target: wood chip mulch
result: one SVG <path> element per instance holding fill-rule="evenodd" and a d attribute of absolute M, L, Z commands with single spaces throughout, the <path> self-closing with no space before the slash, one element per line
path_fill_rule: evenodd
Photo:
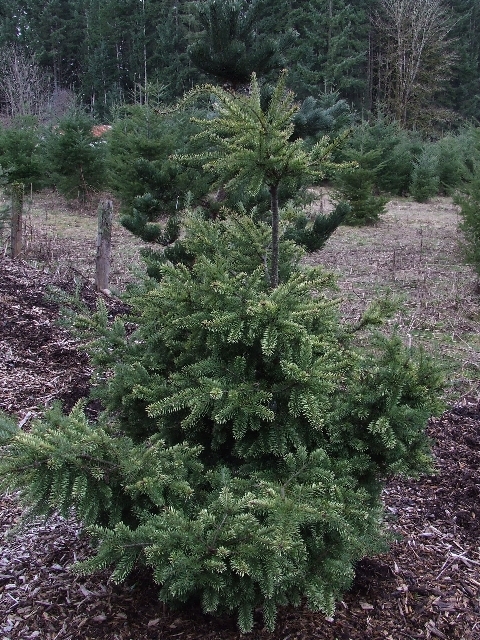
<path fill-rule="evenodd" d="M 415 480 L 394 479 L 383 490 L 388 525 L 395 539 L 388 553 L 360 561 L 353 586 L 338 605 L 333 620 L 304 609 L 286 608 L 280 612 L 276 631 L 272 634 L 262 628 L 260 614 L 253 632 L 245 637 L 262 640 L 320 639 L 325 640 L 438 639 L 480 640 L 480 400 L 467 396 L 438 418 L 431 418 L 427 430 L 434 443 L 436 474 Z M 83 579 L 70 572 L 71 565 L 91 552 L 77 522 L 54 517 L 46 523 L 38 521 L 19 533 L 11 532 L 22 514 L 16 495 L 0 496 L 0 640 L 90 640 L 159 640 L 240 639 L 234 619 L 209 617 L 193 607 L 186 611 L 167 611 L 156 599 L 157 589 L 146 572 L 138 571 L 119 587 L 109 582 L 108 571 Z M 89 368 L 86 356 L 76 350 L 76 343 L 65 330 L 56 325 L 58 305 L 45 295 L 50 284 L 71 292 L 74 285 L 70 281 L 52 282 L 52 277 L 23 264 L 0 258 L 0 408 L 25 423 L 57 398 L 68 408 L 88 391 Z M 90 306 L 95 303 L 96 293 L 84 283 L 82 294 Z M 122 312 L 122 303 L 108 299 L 112 314 Z"/>

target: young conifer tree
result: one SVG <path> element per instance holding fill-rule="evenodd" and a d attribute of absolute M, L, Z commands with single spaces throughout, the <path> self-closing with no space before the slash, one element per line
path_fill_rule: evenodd
<path fill-rule="evenodd" d="M 68 416 L 55 407 L 26 433 L 14 430 L 0 464 L 1 485 L 20 490 L 25 502 L 41 513 L 74 510 L 99 543 L 95 555 L 77 568 L 81 573 L 112 566 L 114 580 L 122 581 L 137 562 L 149 566 L 158 585 L 160 600 L 177 605 L 199 600 L 205 612 L 236 613 L 241 631 L 252 630 L 254 610 L 261 606 L 266 626 L 273 630 L 279 606 L 304 603 L 331 616 L 335 602 L 351 582 L 355 562 L 382 544 L 380 493 L 383 479 L 392 473 L 418 473 L 428 467 L 429 449 L 424 432 L 425 420 L 437 407 L 438 375 L 425 358 L 414 359 L 397 339 L 378 339 L 362 350 L 353 343 L 354 329 L 379 323 L 380 306 L 371 308 L 357 327 L 344 326 L 339 319 L 331 276 L 318 269 L 303 268 L 300 263 L 301 251 L 294 242 L 278 237 L 277 273 L 264 264 L 272 243 L 272 228 L 241 215 L 214 222 L 193 214 L 187 219 L 182 243 L 190 261 L 159 265 L 159 280 L 147 280 L 129 295 L 130 315 L 111 324 L 104 306 L 93 316 L 78 317 L 76 323 L 89 345 L 93 368 L 93 395 L 102 400 L 105 410 L 96 423 L 89 423 L 80 402 Z M 256 111 L 255 93 L 248 118 L 235 101 L 226 103 L 241 140 L 245 126 L 258 133 L 277 127 L 263 152 L 261 143 L 240 146 L 231 135 L 232 152 L 214 155 L 207 161 L 236 180 L 240 171 L 252 187 L 271 175 L 273 188 L 281 177 L 308 169 L 315 160 L 288 139 L 290 104 L 281 92 L 267 115 Z M 228 150 L 217 135 L 218 151 Z"/>
<path fill-rule="evenodd" d="M 105 147 L 100 140 L 96 139 L 92 131 L 93 120 L 81 112 L 75 112 L 65 116 L 59 121 L 58 126 L 52 128 L 45 142 L 45 148 L 48 170 L 52 181 L 59 192 L 67 198 L 85 201 L 89 195 L 103 187 L 106 179 L 105 170 Z"/>
<path fill-rule="evenodd" d="M 303 270 L 298 265 L 299 251 L 292 242 L 281 242 L 280 284 L 272 290 L 264 271 L 263 256 L 271 234 L 268 226 L 256 226 L 249 217 L 213 223 L 194 217 L 188 222 L 185 241 L 194 266 L 164 264 L 160 282 L 150 281 L 131 298 L 132 315 L 109 326 L 107 310 L 101 307 L 94 318 L 84 318 L 85 336 L 98 335 L 89 345 L 94 365 L 94 392 L 107 408 L 98 423 L 89 423 L 80 404 L 66 417 L 57 407 L 34 425 L 30 433 L 16 432 L 5 451 L 0 467 L 2 485 L 21 489 L 25 502 L 44 514 L 58 509 L 66 515 L 72 506 L 100 543 L 94 556 L 78 568 L 84 573 L 111 565 L 114 580 L 122 581 L 137 562 L 151 566 L 163 602 L 178 604 L 199 600 L 206 612 L 236 613 L 243 632 L 252 629 L 254 609 L 262 606 L 266 625 L 273 629 L 278 606 L 306 601 L 311 608 L 329 614 L 352 578 L 354 562 L 382 545 L 380 494 L 382 479 L 393 473 L 415 473 L 425 469 L 429 455 L 423 425 L 435 406 L 436 374 L 425 360 L 413 360 L 398 340 L 379 341 L 367 352 L 359 352 L 352 344 L 352 331 L 342 328 L 331 292 L 332 278 L 320 270 Z M 379 321 L 377 311 L 370 311 L 364 323 Z"/>
<path fill-rule="evenodd" d="M 476 273 L 477 279 L 477 289 L 480 289 L 480 217 L 479 213 L 480 209 L 480 166 L 479 159 L 480 155 L 479 151 L 480 147 L 478 134 L 475 130 L 473 142 L 477 142 L 477 146 L 472 148 L 472 152 L 469 160 L 472 165 L 469 179 L 464 183 L 459 191 L 455 196 L 455 202 L 460 208 L 460 214 L 461 220 L 459 228 L 463 235 L 461 242 L 464 257 L 467 263 L 471 264 Z"/>

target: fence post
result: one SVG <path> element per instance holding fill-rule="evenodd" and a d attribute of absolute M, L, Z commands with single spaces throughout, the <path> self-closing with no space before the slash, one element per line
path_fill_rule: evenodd
<path fill-rule="evenodd" d="M 22 223 L 23 209 L 24 187 L 23 183 L 12 183 L 11 188 L 12 214 L 11 223 L 11 257 L 14 258 L 18 257 L 22 251 Z"/>
<path fill-rule="evenodd" d="M 96 274 L 95 279 L 97 291 L 108 290 L 110 267 L 111 239 L 111 235 L 113 212 L 113 203 L 109 200 L 101 201 L 98 208 L 98 228 L 97 241 L 96 264 Z"/>

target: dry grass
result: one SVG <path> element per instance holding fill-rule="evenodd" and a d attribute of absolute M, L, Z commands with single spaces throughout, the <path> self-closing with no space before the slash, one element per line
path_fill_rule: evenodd
<path fill-rule="evenodd" d="M 375 226 L 362 228 L 340 227 L 330 239 L 324 249 L 305 258 L 308 264 L 322 264 L 336 273 L 343 298 L 342 312 L 346 320 L 355 321 L 372 300 L 388 294 L 399 300 L 399 309 L 388 325 L 399 332 L 407 345 L 424 348 L 445 366 L 449 397 L 454 398 L 469 392 L 477 393 L 480 368 L 480 311 L 475 274 L 471 268 L 463 264 L 459 245 L 458 212 L 450 198 L 438 198 L 424 205 L 405 199 L 391 200 L 387 212 Z M 93 282 L 97 230 L 96 210 L 100 197 L 84 209 L 71 207 L 54 193 L 33 194 L 27 201 L 25 221 L 25 258 L 36 266 L 58 272 L 71 270 Z M 115 219 L 113 229 L 111 288 L 120 292 L 144 268 L 139 254 L 143 243 L 128 232 Z M 324 192 L 313 207 L 317 209 L 329 210 L 328 194 Z"/>
<path fill-rule="evenodd" d="M 380 296 L 391 295 L 399 301 L 398 311 L 389 323 L 410 346 L 423 348 L 445 366 L 449 395 L 454 397 L 477 389 L 480 366 L 480 310 L 475 275 L 472 269 L 462 262 L 459 240 L 457 208 L 449 198 L 439 198 L 423 205 L 406 199 L 391 200 L 387 212 L 375 226 L 358 228 L 340 227 L 330 239 L 323 250 L 306 258 L 308 263 L 319 263 L 336 272 L 344 301 L 341 311 L 348 320 L 356 320 L 371 301 Z"/>
<path fill-rule="evenodd" d="M 79 276 L 94 283 L 97 227 L 97 216 L 96 212 L 101 196 L 97 197 L 84 207 L 69 204 L 53 192 L 43 192 L 26 199 L 24 221 L 24 258 L 31 263 L 42 268 L 62 273 L 72 270 Z M 119 225 L 118 216 L 114 214 L 112 230 L 112 253 L 110 278 L 112 290 L 122 291 L 128 282 L 132 281 L 137 273 L 145 272 L 139 251 L 145 244 Z M 114 212 L 118 212 L 118 206 L 114 206 Z"/>

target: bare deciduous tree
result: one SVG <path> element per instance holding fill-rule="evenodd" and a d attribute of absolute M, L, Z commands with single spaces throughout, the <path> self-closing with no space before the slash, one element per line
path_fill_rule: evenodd
<path fill-rule="evenodd" d="M 451 50 L 452 42 L 448 36 L 453 24 L 441 0 L 380 0 L 381 9 L 375 20 L 378 35 L 377 70 L 377 99 L 403 125 L 415 123 L 421 112 L 427 107 L 430 99 L 449 77 L 455 57 Z"/>
<path fill-rule="evenodd" d="M 45 113 L 49 108 L 50 90 L 48 80 L 33 57 L 29 56 L 16 46 L 10 46 L 0 49 L 0 98 L 1 110 L 7 115 L 12 117 L 32 115 L 39 116 Z"/>

